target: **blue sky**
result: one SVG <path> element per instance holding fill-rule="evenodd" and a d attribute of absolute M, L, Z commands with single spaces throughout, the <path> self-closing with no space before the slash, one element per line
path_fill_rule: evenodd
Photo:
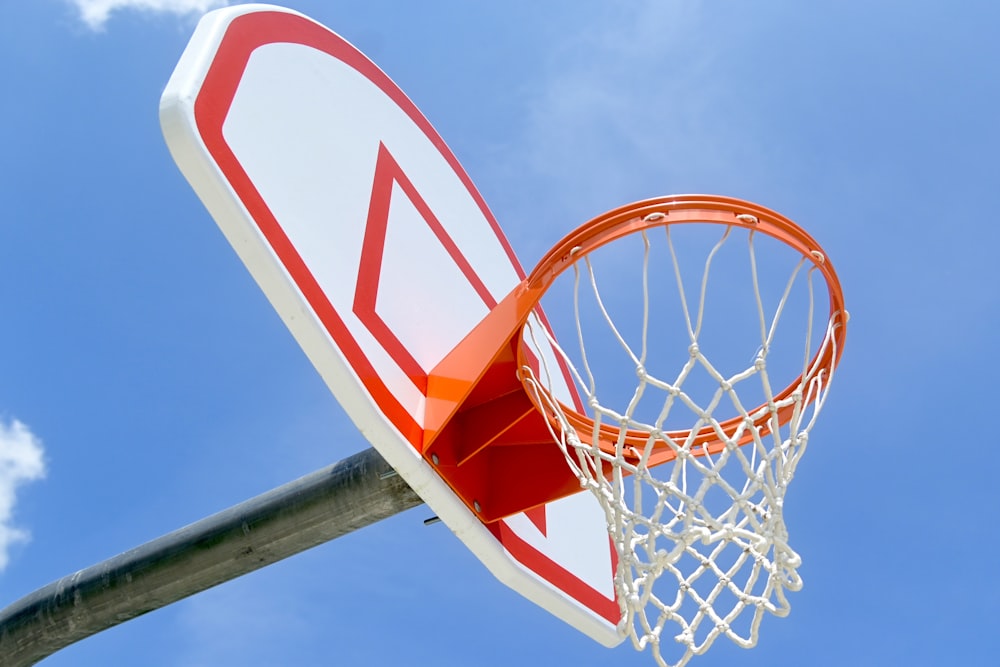
<path fill-rule="evenodd" d="M 790 215 L 818 239 L 838 267 L 852 319 L 844 362 L 787 499 L 787 520 L 805 580 L 787 619 L 765 618 L 759 647 L 747 652 L 722 641 L 695 665 L 991 664 L 1000 586 L 994 564 L 996 438 L 990 426 L 995 411 L 1000 283 L 993 270 L 1000 233 L 989 198 L 998 188 L 999 11 L 993 3 L 850 2 L 420 3 L 302 1 L 286 3 L 337 31 L 371 57 L 409 94 L 453 149 L 504 227 L 523 264 L 530 267 L 561 236 L 592 216 L 635 199 L 682 192 L 710 192 L 746 198 Z M 7 1 L 0 27 L 0 314 L 0 606 L 56 579 L 360 450 L 364 444 L 176 169 L 162 140 L 157 113 L 160 94 L 206 2 Z M 371 665 L 652 664 L 626 645 L 609 651 L 499 584 L 441 524 L 425 527 L 422 507 L 86 640 L 50 658 L 44 665 Z"/>

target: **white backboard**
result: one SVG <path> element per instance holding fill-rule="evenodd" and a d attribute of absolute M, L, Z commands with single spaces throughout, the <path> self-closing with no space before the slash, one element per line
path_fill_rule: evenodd
<path fill-rule="evenodd" d="M 201 20 L 161 98 L 161 125 L 174 160 L 355 425 L 428 505 L 501 581 L 608 647 L 622 641 L 615 629 L 620 615 L 613 584 L 615 560 L 601 509 L 589 494 L 580 494 L 488 524 L 482 523 L 420 456 L 427 374 L 525 275 L 492 214 L 451 151 L 415 106 L 383 72 L 344 39 L 296 11 L 265 5 L 240 5 L 211 12 Z"/>

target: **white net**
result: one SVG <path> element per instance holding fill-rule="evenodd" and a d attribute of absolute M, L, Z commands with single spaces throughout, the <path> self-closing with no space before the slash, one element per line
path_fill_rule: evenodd
<path fill-rule="evenodd" d="M 723 635 L 742 647 L 754 646 L 764 612 L 784 617 L 790 609 L 785 593 L 801 588 L 800 557 L 789 545 L 782 503 L 828 390 L 831 372 L 817 361 L 832 344 L 840 316 L 830 317 L 826 291 L 814 288 L 822 256 L 805 257 L 774 239 L 735 226 L 686 225 L 682 228 L 656 227 L 628 236 L 583 257 L 552 286 L 542 304 L 561 345 L 537 318 L 530 319 L 523 336 L 532 361 L 521 369 L 526 388 L 549 417 L 553 435 L 582 486 L 594 494 L 602 506 L 618 560 L 616 586 L 622 613 L 621 629 L 639 650 L 649 648 L 660 666 L 683 665 Z M 576 418 L 572 398 L 559 394 L 570 376 L 592 426 Z M 787 392 L 782 391 L 796 375 L 802 379 Z"/>

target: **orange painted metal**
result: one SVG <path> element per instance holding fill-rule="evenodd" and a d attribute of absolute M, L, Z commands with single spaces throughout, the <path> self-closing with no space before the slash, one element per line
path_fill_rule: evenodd
<path fill-rule="evenodd" d="M 553 439 L 548 418 L 521 382 L 517 369 L 528 362 L 522 343 L 522 327 L 554 280 L 583 256 L 615 240 L 646 229 L 683 224 L 713 224 L 747 228 L 780 240 L 802 254 L 824 277 L 829 295 L 832 340 L 818 351 L 808 366 L 830 377 L 841 356 L 846 335 L 847 314 L 839 279 L 820 245 L 797 224 L 770 209 L 738 199 L 709 195 L 680 195 L 642 201 L 615 209 L 586 223 L 557 243 L 526 279 L 505 298 L 428 376 L 427 405 L 422 453 L 463 500 L 486 523 L 547 503 L 580 490 L 579 483 Z M 793 406 L 763 410 L 752 426 L 762 435 L 770 432 L 774 420 L 783 425 L 792 417 Z M 713 428 L 708 427 L 693 435 L 693 455 L 718 452 L 725 444 Z M 594 420 L 570 406 L 563 406 L 564 413 L 585 443 L 595 430 Z M 597 445 L 614 456 L 620 432 L 614 426 L 600 425 Z M 626 431 L 624 448 L 627 459 L 630 447 L 641 453 L 650 437 L 647 431 Z M 648 465 L 664 464 L 675 457 L 674 449 L 665 443 L 655 446 Z M 731 437 L 745 421 L 740 416 L 720 423 L 722 432 Z M 798 376 L 773 398 L 775 403 L 789 397 L 802 380 Z M 667 433 L 676 444 L 691 438 L 691 430 Z M 739 440 L 740 445 L 752 440 L 749 433 Z M 763 405 L 747 413 L 752 414 L 768 406 Z"/>

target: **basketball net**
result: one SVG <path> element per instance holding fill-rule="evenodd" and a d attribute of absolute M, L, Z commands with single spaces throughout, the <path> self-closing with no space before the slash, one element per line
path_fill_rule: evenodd
<path fill-rule="evenodd" d="M 794 257 L 776 294 L 764 294 L 763 283 L 775 286 L 773 271 L 762 269 L 755 239 L 757 218 L 746 213 L 735 226 L 709 225 L 718 238 L 688 284 L 699 286 L 689 294 L 680 258 L 672 226 L 654 227 L 663 213 L 651 213 L 642 218 L 647 227 L 630 234 L 642 243 L 641 271 L 636 253 L 630 254 L 643 292 L 630 309 L 635 323 L 624 324 L 619 317 L 626 294 L 609 287 L 618 275 L 601 275 L 602 266 L 588 249 L 564 275 L 572 285 L 571 334 L 554 326 L 566 347 L 561 347 L 541 317 L 530 317 L 523 334 L 525 348 L 538 350 L 544 337 L 556 356 L 525 357 L 521 367 L 523 385 L 547 419 L 554 439 L 583 488 L 591 492 L 602 507 L 618 561 L 615 584 L 622 615 L 619 632 L 630 637 L 636 649 L 649 649 L 661 667 L 684 665 L 723 635 L 742 647 L 755 646 L 764 612 L 784 617 L 791 609 L 785 593 L 801 589 L 800 556 L 790 547 L 784 516 L 784 498 L 828 392 L 847 317 L 835 287 L 828 315 L 817 308 L 816 276 L 836 279 L 821 252 L 791 248 Z M 745 289 L 751 320 L 729 322 L 710 306 L 709 296 L 720 294 L 731 301 L 734 290 L 713 290 L 714 267 L 724 267 L 725 281 Z M 592 348 L 596 340 L 613 341 L 619 374 L 623 365 L 632 384 L 615 399 L 595 360 L 610 353 Z M 655 291 L 670 281 L 677 312 L 665 321 L 677 330 L 671 356 L 655 350 L 669 336 L 658 318 L 663 304 Z M 771 381 L 779 343 L 792 351 L 798 379 L 786 387 Z M 710 341 L 708 321 L 721 322 L 739 336 L 745 349 L 739 365 L 732 365 L 732 345 Z M 719 259 L 737 236 L 743 236 L 740 264 L 749 272 L 733 280 L 734 261 Z M 583 406 L 558 394 L 556 379 L 570 375 Z M 806 340 L 793 343 L 784 322 L 791 317 Z M 546 316 L 557 321 L 556 310 L 545 304 Z M 722 352 L 726 362 L 708 358 Z M 791 305 L 804 312 L 791 315 Z"/>

